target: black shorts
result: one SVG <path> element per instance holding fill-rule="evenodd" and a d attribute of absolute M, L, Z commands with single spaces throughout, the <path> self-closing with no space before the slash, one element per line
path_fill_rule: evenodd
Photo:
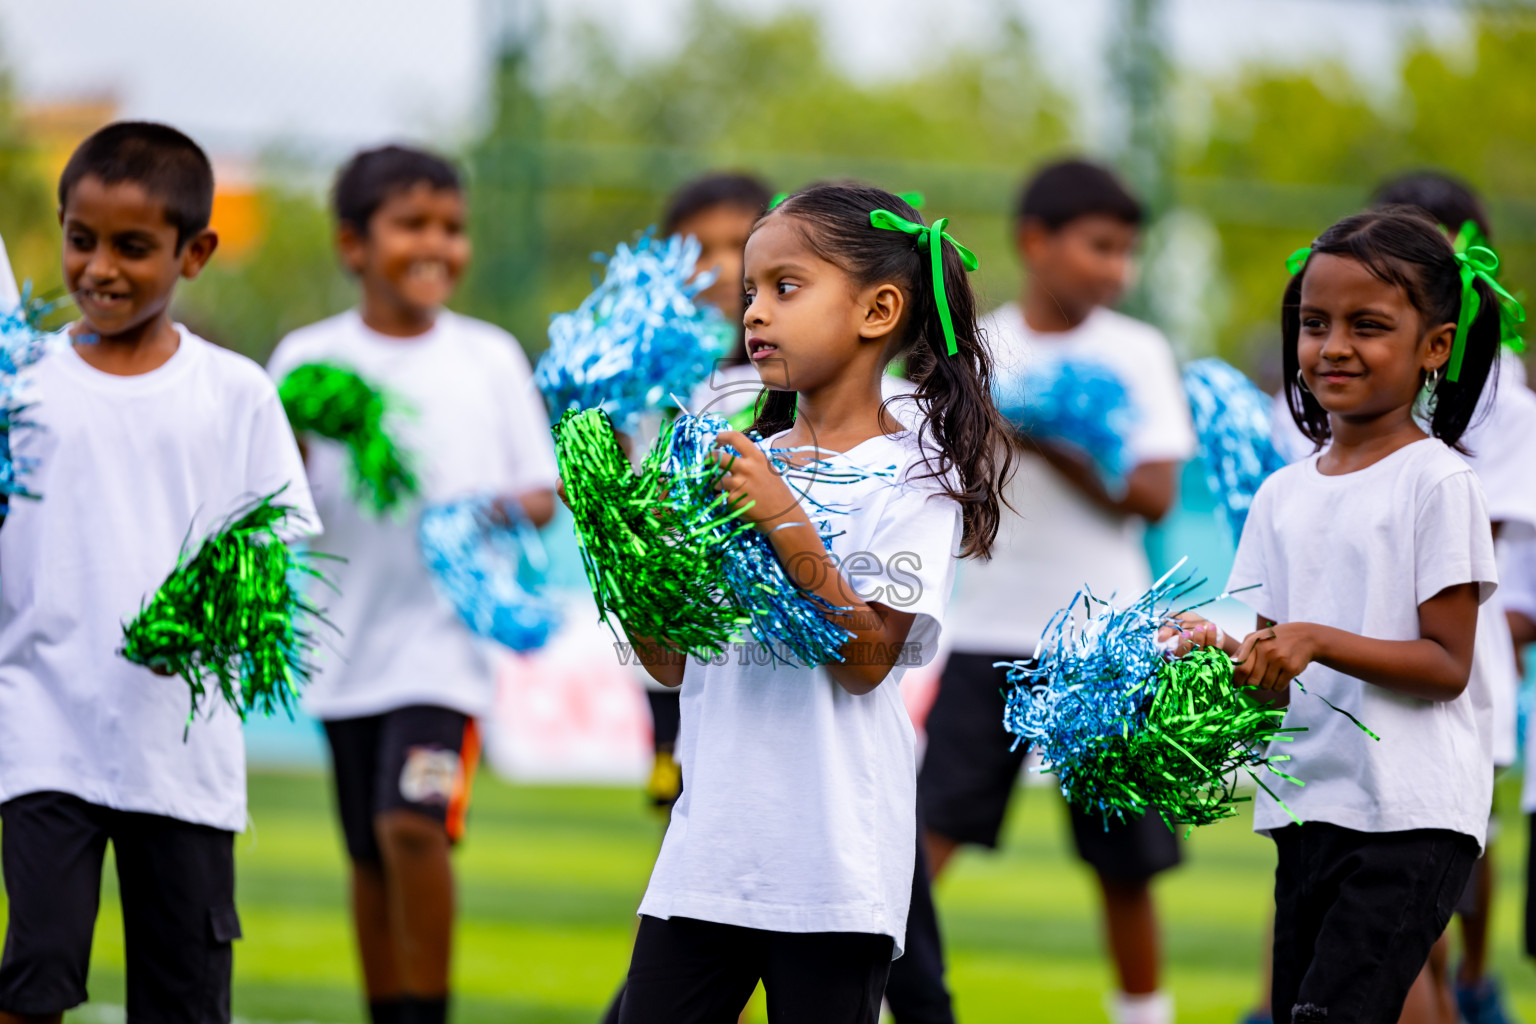
<path fill-rule="evenodd" d="M 479 761 L 480 744 L 477 726 L 471 717 L 447 708 L 421 705 L 396 709 L 380 715 L 325 721 L 324 725 L 332 755 L 339 817 L 349 855 L 354 862 L 378 864 L 381 857 L 374 827 L 377 816 L 388 811 L 409 810 L 443 824 L 450 840 L 457 842 L 463 834 L 472 780 Z"/>
<path fill-rule="evenodd" d="M 0 960 L 0 1010 L 23 1015 L 52 1015 L 87 1001 L 86 982 L 106 845 L 113 843 L 124 925 L 128 1019 L 204 1024 L 229 1021 L 232 942 L 242 934 L 234 902 L 233 833 L 159 815 L 112 810 L 61 792 L 38 792 L 0 804 L 0 855 L 10 907 L 3 956 Z"/>
<path fill-rule="evenodd" d="M 1005 670 L 994 663 L 1018 660 L 1018 655 L 955 653 L 950 655 L 926 723 L 927 745 L 918 780 L 919 800 L 928 829 L 958 842 L 995 849 L 1027 750 L 1022 743 L 1015 749 L 1002 725 L 1008 685 Z M 1104 877 L 1127 881 L 1146 880 L 1181 863 L 1180 841 L 1158 814 L 1144 815 L 1125 822 L 1112 821 L 1107 829 L 1102 818 L 1070 808 L 1072 833 L 1077 854 Z"/>
<path fill-rule="evenodd" d="M 718 1024 L 736 1021 L 761 980 L 764 987 L 770 1024 L 795 1024 L 812 1021 L 846 1024 L 876 1024 L 891 964 L 892 940 L 889 936 L 860 933 L 781 933 L 678 917 L 666 919 L 642 915 L 617 1018 L 620 1024 Z"/>
<path fill-rule="evenodd" d="M 1278 850 L 1275 889 L 1272 1002 L 1274 1020 L 1306 1024 L 1348 1021 L 1357 1024 L 1395 1024 L 1413 983 L 1447 925 L 1478 856 L 1478 843 L 1470 836 L 1437 828 L 1368 834 L 1325 823 L 1312 822 L 1275 829 L 1272 834 Z"/>
<path fill-rule="evenodd" d="M 657 753 L 674 750 L 680 729 L 680 686 L 663 691 L 658 691 L 647 688 L 646 695 L 653 722 L 653 748 Z"/>

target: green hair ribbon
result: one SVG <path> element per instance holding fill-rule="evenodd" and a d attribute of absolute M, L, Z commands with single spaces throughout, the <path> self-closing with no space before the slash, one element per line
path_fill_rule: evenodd
<path fill-rule="evenodd" d="M 977 256 L 944 231 L 949 218 L 939 218 L 931 225 L 925 225 L 906 219 L 886 209 L 876 209 L 870 213 L 870 224 L 877 229 L 900 231 L 915 236 L 919 247 L 926 247 L 930 252 L 934 294 L 945 337 L 947 353 L 952 356 L 957 354 L 958 346 L 944 280 L 942 258 L 942 245 L 946 240 L 955 248 L 966 271 L 975 271 L 979 265 Z"/>
<path fill-rule="evenodd" d="M 1524 323 L 1525 313 L 1519 302 L 1495 279 L 1500 264 L 1497 254 L 1485 245 L 1470 245 L 1463 251 L 1457 251 L 1455 255 L 1462 284 L 1462 299 L 1452 351 L 1445 378 L 1453 382 L 1458 380 L 1470 327 L 1480 312 L 1481 300 L 1475 286 L 1479 279 L 1486 283 L 1503 307 L 1500 312 L 1501 336 L 1507 311 L 1515 324 Z"/>
<path fill-rule="evenodd" d="M 1446 370 L 1446 380 L 1458 382 L 1470 327 L 1480 312 L 1481 298 L 1475 286 L 1479 278 L 1486 283 L 1499 303 L 1501 339 L 1517 351 L 1524 350 L 1516 328 L 1526 320 L 1526 314 L 1519 301 L 1498 282 L 1499 258 L 1492 248 L 1477 241 L 1483 237 L 1474 224 L 1467 222 L 1453 239 L 1454 254 L 1462 284 L 1462 302 L 1451 354 Z M 1295 250 L 1286 260 L 1287 269 L 1293 276 L 1304 267 L 1313 250 L 1309 247 Z"/>
<path fill-rule="evenodd" d="M 1501 342 L 1516 353 L 1524 353 L 1526 346 L 1519 327 L 1525 322 L 1525 312 L 1518 300 L 1512 298 L 1507 302 L 1500 302 Z M 1465 253 L 1474 247 L 1481 247 L 1495 253 L 1495 261 L 1498 255 L 1478 224 L 1472 220 L 1466 220 L 1453 237 L 1442 224 L 1442 229 L 1451 238 L 1454 250 L 1458 253 Z"/>

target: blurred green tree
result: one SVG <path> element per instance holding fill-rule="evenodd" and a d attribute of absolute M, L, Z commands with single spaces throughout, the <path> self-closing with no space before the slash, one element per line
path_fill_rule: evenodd
<path fill-rule="evenodd" d="M 465 309 L 510 326 L 534 352 L 542 348 L 548 313 L 574 307 L 592 286 L 594 252 L 607 251 L 658 221 L 666 195 L 690 176 L 712 168 L 751 169 L 782 190 L 823 178 L 860 177 L 894 190 L 926 192 L 930 211 L 951 217 L 956 234 L 983 257 L 978 285 L 1005 298 L 1017 288 L 1007 228 L 1013 190 L 1030 164 L 1073 143 L 1071 103 L 1036 70 L 1029 39 L 1020 21 L 1005 19 L 984 51 L 948 53 L 893 82 L 855 80 L 828 52 L 816 17 L 794 12 L 761 22 L 711 0 L 700 0 L 690 10 L 676 53 L 644 63 L 624 59 L 620 41 L 589 25 L 568 40 L 573 59 L 563 74 L 536 91 L 529 83 L 528 63 L 515 42 L 500 67 L 491 132 L 471 150 L 478 271 L 466 289 Z M 506 220 L 518 211 L 541 222 L 537 234 Z M 538 208 L 529 209 L 529 188 L 537 188 Z M 525 301 L 531 282 L 536 282 L 538 301 Z"/>
<path fill-rule="evenodd" d="M 344 309 L 355 300 L 353 287 L 340 268 L 333 250 L 330 216 L 319 197 L 300 188 L 271 185 L 261 189 L 262 232 L 259 241 L 241 260 L 221 259 L 217 253 L 202 275 L 178 289 L 175 314 L 201 335 L 262 362 L 286 332 Z M 281 181 L 286 175 L 271 175 Z"/>
<path fill-rule="evenodd" d="M 1188 128 L 1181 139 L 1179 165 L 1180 201 L 1203 212 L 1218 228 L 1229 301 L 1219 330 L 1221 351 L 1239 361 L 1271 349 L 1278 332 L 1278 301 L 1285 282 L 1284 257 L 1339 217 L 1359 209 L 1379 182 L 1410 169 L 1440 168 L 1464 177 L 1488 197 L 1507 279 L 1516 285 L 1536 279 L 1536 158 L 1536 67 L 1528 57 L 1536 41 L 1536 23 L 1529 14 L 1484 14 L 1469 27 L 1470 47 L 1463 53 L 1421 38 L 1405 54 L 1398 88 L 1380 96 L 1338 64 L 1245 68 L 1232 78 L 1185 81 L 1184 92 L 1201 94 L 1209 116 Z"/>

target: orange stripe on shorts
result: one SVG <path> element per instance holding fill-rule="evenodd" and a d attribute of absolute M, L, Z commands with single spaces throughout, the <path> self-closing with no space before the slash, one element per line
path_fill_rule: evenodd
<path fill-rule="evenodd" d="M 481 743 L 478 726 L 475 718 L 469 718 L 466 725 L 460 755 L 460 770 L 455 780 L 453 791 L 447 810 L 445 825 L 448 836 L 452 842 L 458 842 L 463 836 L 473 780 L 480 759 Z"/>

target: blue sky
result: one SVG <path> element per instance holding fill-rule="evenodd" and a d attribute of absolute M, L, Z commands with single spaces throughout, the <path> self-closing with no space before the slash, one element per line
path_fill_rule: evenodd
<path fill-rule="evenodd" d="M 0 47 L 24 95 L 46 100 L 110 93 L 120 98 L 124 115 L 166 120 L 186 128 L 216 150 L 239 155 L 283 139 L 322 150 L 343 150 L 391 136 L 449 143 L 471 130 L 482 102 L 491 15 L 497 7 L 526 8 L 522 0 L 173 0 L 0 0 Z M 1458 14 L 1444 6 L 1407 7 L 1384 0 L 1169 0 L 1171 40 L 1181 63 L 1217 74 L 1248 58 L 1287 63 L 1322 56 L 1341 59 L 1368 81 L 1390 84 L 1400 46 L 1415 32 L 1454 47 L 1464 39 Z M 1033 28 L 1049 73 L 1080 91 L 1093 126 L 1103 81 L 1098 53 L 1119 0 L 883 0 L 823 0 L 816 4 L 835 52 L 862 76 L 891 76 L 938 44 L 962 42 L 985 32 L 1000 10 L 1018 10 Z M 597 19 L 639 58 L 666 51 L 686 0 L 546 0 L 543 15 L 556 31 L 581 17 Z M 805 0 L 726 1 L 765 15 Z"/>

